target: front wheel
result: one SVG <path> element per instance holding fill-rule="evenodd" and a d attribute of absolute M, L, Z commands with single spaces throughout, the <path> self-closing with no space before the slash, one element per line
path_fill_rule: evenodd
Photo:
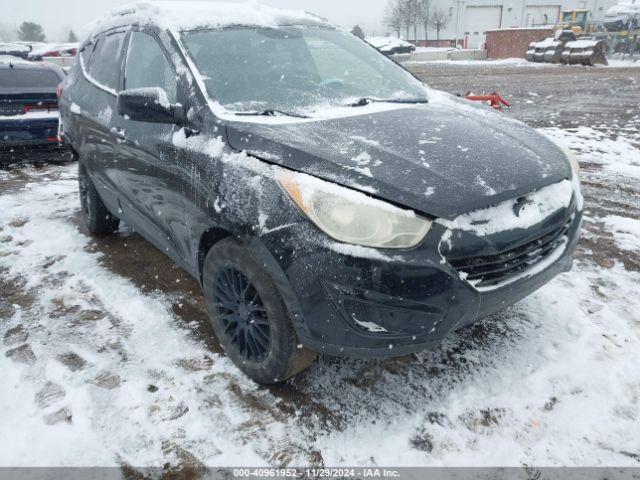
<path fill-rule="evenodd" d="M 87 173 L 86 169 L 82 163 L 80 163 L 78 172 L 80 200 L 83 215 L 87 228 L 92 235 L 108 235 L 118 230 L 120 220 L 110 213 L 100 198 L 96 189 Z"/>
<path fill-rule="evenodd" d="M 231 360 L 248 376 L 259 384 L 273 384 L 281 382 L 306 369 L 315 359 L 316 354 L 300 345 L 286 308 L 276 287 L 268 272 L 254 257 L 253 252 L 238 240 L 228 238 L 213 246 L 205 258 L 203 270 L 203 288 L 207 309 L 218 340 Z"/>

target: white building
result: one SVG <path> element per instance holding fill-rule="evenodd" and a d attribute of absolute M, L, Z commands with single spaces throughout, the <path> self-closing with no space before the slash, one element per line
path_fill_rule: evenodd
<path fill-rule="evenodd" d="M 440 40 L 457 40 L 468 48 L 482 48 L 485 43 L 485 31 L 503 28 L 519 28 L 555 24 L 561 18 L 561 11 L 571 9 L 590 9 L 593 13 L 591 18 L 595 21 L 601 21 L 609 8 L 619 2 L 616 0 L 432 0 L 432 9 L 438 8 L 444 11 L 450 17 L 445 29 L 440 31 Z M 429 40 L 435 40 L 437 34 L 432 27 L 429 32 Z M 419 30 L 418 40 L 425 40 L 423 28 Z M 413 28 L 409 34 L 413 37 Z M 407 33 L 402 31 L 403 37 Z"/>

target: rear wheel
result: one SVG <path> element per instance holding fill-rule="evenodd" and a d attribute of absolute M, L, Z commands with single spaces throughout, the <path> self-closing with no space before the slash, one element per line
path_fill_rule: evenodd
<path fill-rule="evenodd" d="M 316 354 L 300 345 L 282 299 L 268 272 L 254 258 L 252 253 L 245 245 L 234 239 L 229 238 L 221 241 L 210 250 L 205 260 L 203 270 L 203 288 L 207 307 L 215 333 L 230 359 L 247 375 L 260 384 L 273 384 L 286 380 L 309 366 L 315 358 Z"/>
<path fill-rule="evenodd" d="M 85 167 L 80 162 L 78 175 L 80 199 L 82 211 L 85 222 L 89 231 L 93 235 L 106 235 L 117 231 L 120 221 L 117 217 L 110 213 L 100 198 L 96 189 L 88 175 Z"/>

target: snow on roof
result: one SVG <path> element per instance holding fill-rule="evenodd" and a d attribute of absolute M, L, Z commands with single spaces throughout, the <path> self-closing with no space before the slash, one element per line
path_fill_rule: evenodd
<path fill-rule="evenodd" d="M 29 46 L 24 44 L 19 43 L 7 42 L 9 43 L 4 42 L 0 42 L 0 51 L 7 52 L 7 51 L 22 52 L 29 52 Z"/>
<path fill-rule="evenodd" d="M 556 47 L 562 44 L 554 38 L 550 37 L 538 42 L 534 42 L 536 48 L 552 47 Z"/>
<path fill-rule="evenodd" d="M 29 56 L 37 56 L 53 51 L 63 51 L 67 50 L 76 49 L 79 47 L 79 43 L 47 43 L 33 49 L 29 54 Z"/>
<path fill-rule="evenodd" d="M 640 13 L 640 4 L 626 4 L 620 3 L 609 8 L 606 14 L 606 16 L 620 15 L 625 14 L 631 15 Z"/>
<path fill-rule="evenodd" d="M 600 41 L 596 40 L 577 40 L 575 41 L 567 42 L 565 46 L 568 48 L 592 48 L 596 46 Z"/>
<path fill-rule="evenodd" d="M 110 15 L 98 21 L 91 30 L 95 32 L 125 24 L 156 25 L 162 28 L 178 30 L 187 30 L 202 27 L 210 27 L 217 28 L 235 25 L 268 26 L 299 25 L 327 25 L 326 20 L 305 11 L 277 9 L 263 5 L 254 0 L 241 3 L 225 3 L 197 1 L 141 1 L 113 9 Z"/>
<path fill-rule="evenodd" d="M 491 29 L 485 30 L 485 34 L 487 32 L 493 32 L 516 31 L 539 30 L 550 30 L 552 27 L 549 25 L 536 25 L 538 26 L 520 27 L 513 27 L 503 28 Z"/>

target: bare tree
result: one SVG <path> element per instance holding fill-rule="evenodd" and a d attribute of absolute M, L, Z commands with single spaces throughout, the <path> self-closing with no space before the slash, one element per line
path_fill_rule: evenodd
<path fill-rule="evenodd" d="M 399 9 L 401 18 L 402 25 L 406 30 L 406 34 L 405 39 L 408 39 L 410 30 L 411 22 L 411 15 L 409 1 L 411 0 L 398 0 Z"/>
<path fill-rule="evenodd" d="M 408 41 L 409 37 L 410 28 L 413 27 L 414 36 L 414 40 L 417 40 L 417 33 L 420 11 L 420 0 L 401 0 L 401 8 L 403 20 L 403 23 L 406 29 L 406 38 Z"/>
<path fill-rule="evenodd" d="M 424 29 L 425 43 L 428 43 L 428 29 L 430 21 L 430 14 L 431 0 L 420 0 L 420 8 L 418 17 L 421 22 Z"/>
<path fill-rule="evenodd" d="M 446 27 L 449 21 L 449 17 L 441 8 L 437 7 L 431 12 L 430 19 L 430 24 L 436 31 L 436 38 L 439 43 L 440 31 Z"/>
<path fill-rule="evenodd" d="M 389 0 L 384 14 L 383 23 L 400 37 L 401 31 L 403 25 L 403 21 L 401 9 L 400 0 Z"/>

